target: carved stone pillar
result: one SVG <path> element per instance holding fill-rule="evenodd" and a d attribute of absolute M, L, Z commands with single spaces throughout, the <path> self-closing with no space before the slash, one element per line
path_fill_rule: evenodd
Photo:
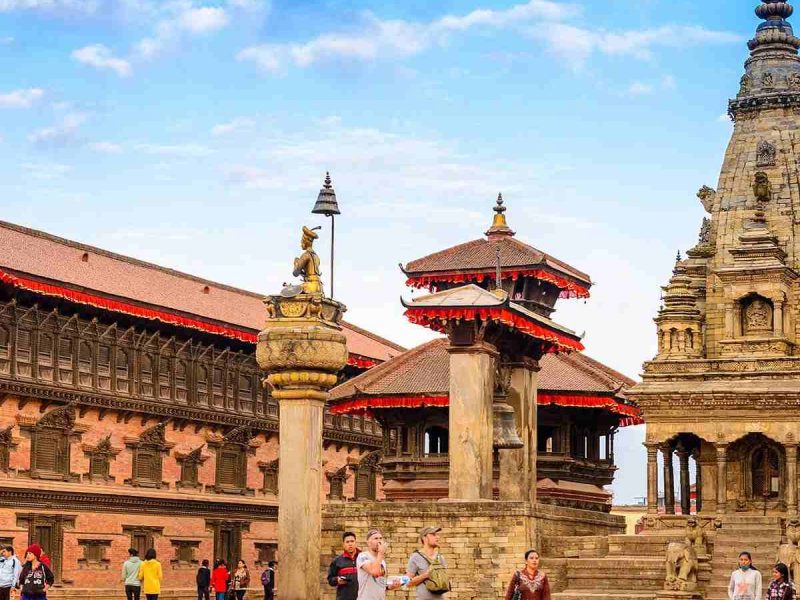
<path fill-rule="evenodd" d="M 727 444 L 715 444 L 717 464 L 717 503 L 716 510 L 718 514 L 725 514 L 727 507 Z"/>
<path fill-rule="evenodd" d="M 647 450 L 647 513 L 654 515 L 658 513 L 658 474 L 657 461 L 658 445 L 653 443 L 643 443 Z"/>
<path fill-rule="evenodd" d="M 500 467 L 499 491 L 501 500 L 528 501 L 535 505 L 536 499 L 537 423 L 537 384 L 539 364 L 532 360 L 512 365 L 510 384 L 507 402 L 514 408 L 516 427 L 524 444 L 523 448 L 499 451 Z"/>
<path fill-rule="evenodd" d="M 734 329 L 734 308 L 731 304 L 725 305 L 725 311 L 724 315 L 725 321 L 725 337 L 729 339 L 734 337 L 735 334 Z"/>
<path fill-rule="evenodd" d="M 665 508 L 666 514 L 675 514 L 674 478 L 673 465 L 672 456 L 673 452 L 669 444 L 664 444 L 661 448 L 663 459 L 663 474 L 664 486 Z"/>
<path fill-rule="evenodd" d="M 689 515 L 691 510 L 691 498 L 689 470 L 689 452 L 683 449 L 680 449 L 676 451 L 679 460 L 681 513 L 684 515 Z"/>
<path fill-rule="evenodd" d="M 494 363 L 497 357 L 495 348 L 485 343 L 468 346 L 448 346 L 450 356 L 449 459 L 449 498 L 455 500 L 475 500 L 492 499 L 493 477 L 492 459 L 493 451 L 493 414 L 492 409 L 493 397 Z"/>
<path fill-rule="evenodd" d="M 785 444 L 786 462 L 786 496 L 787 512 L 792 516 L 797 516 L 798 512 L 797 493 L 797 444 L 793 442 Z"/>
<path fill-rule="evenodd" d="M 783 310 L 784 302 L 775 302 L 774 305 L 773 328 L 773 333 L 775 337 L 783 337 L 784 330 L 783 321 Z"/>
<path fill-rule="evenodd" d="M 695 449 L 692 454 L 692 458 L 694 459 L 696 468 L 695 482 L 696 494 L 696 513 L 700 514 L 702 507 L 702 494 L 703 490 L 702 485 L 702 466 L 700 462 L 700 449 Z"/>

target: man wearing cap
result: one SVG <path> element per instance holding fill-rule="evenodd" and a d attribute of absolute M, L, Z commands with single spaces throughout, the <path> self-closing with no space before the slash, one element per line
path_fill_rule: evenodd
<path fill-rule="evenodd" d="M 436 569 L 446 569 L 447 565 L 439 550 L 439 532 L 443 529 L 440 527 L 425 527 L 420 532 L 421 549 L 410 556 L 407 568 L 407 575 L 410 579 L 408 587 L 416 587 L 416 600 L 436 600 L 448 597 L 446 593 L 435 593 L 429 590 L 425 584 L 430 577 L 432 564 Z"/>
<path fill-rule="evenodd" d="M 374 528 L 367 531 L 367 549 L 359 554 L 356 560 L 356 565 L 358 573 L 358 593 L 357 600 L 385 600 L 387 589 L 392 590 L 398 588 L 402 585 L 398 579 L 390 584 L 386 581 L 387 569 L 385 561 L 385 557 L 388 546 L 383 539 L 382 531 Z"/>

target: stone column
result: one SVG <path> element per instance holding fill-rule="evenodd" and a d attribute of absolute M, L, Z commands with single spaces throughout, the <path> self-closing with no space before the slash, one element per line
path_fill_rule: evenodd
<path fill-rule="evenodd" d="M 792 516 L 797 516 L 798 512 L 797 493 L 797 443 L 785 443 L 786 463 L 786 500 L 788 513 Z"/>
<path fill-rule="evenodd" d="M 516 426 L 524 445 L 522 449 L 507 449 L 499 452 L 500 468 L 499 490 L 501 500 L 528 501 L 535 505 L 536 495 L 537 426 L 537 383 L 539 367 L 536 361 L 530 360 L 511 365 L 511 378 L 507 402 L 514 408 Z"/>
<path fill-rule="evenodd" d="M 783 337 L 784 332 L 783 319 L 783 310 L 784 302 L 775 302 L 774 306 L 773 327 L 774 329 L 773 333 L 775 337 Z"/>
<path fill-rule="evenodd" d="M 680 481 L 681 511 L 683 515 L 689 515 L 691 510 L 690 493 L 689 460 L 689 452 L 683 449 L 676 451 L 679 461 Z"/>
<path fill-rule="evenodd" d="M 665 504 L 665 514 L 675 514 L 674 474 L 673 467 L 673 459 L 672 461 L 673 452 L 669 444 L 664 444 L 661 448 L 663 459 L 663 472 Z"/>
<path fill-rule="evenodd" d="M 654 515 L 658 513 L 658 476 L 657 461 L 658 445 L 653 443 L 645 443 L 644 444 L 647 450 L 647 513 Z"/>
<path fill-rule="evenodd" d="M 453 500 L 477 500 L 492 499 L 493 475 L 492 463 L 493 445 L 493 419 L 492 407 L 493 397 L 494 363 L 497 357 L 496 349 L 488 344 L 476 344 L 469 346 L 451 346 L 447 348 L 450 355 L 449 414 L 449 498 Z"/>
<path fill-rule="evenodd" d="M 724 318 L 725 328 L 725 337 L 729 339 L 734 337 L 735 333 L 734 328 L 734 308 L 730 303 L 725 306 Z"/>
<path fill-rule="evenodd" d="M 718 514 L 725 514 L 727 507 L 727 444 L 715 444 L 717 457 L 717 505 L 716 510 Z"/>
<path fill-rule="evenodd" d="M 692 454 L 692 458 L 694 459 L 696 468 L 696 477 L 695 481 L 696 493 L 696 513 L 699 514 L 702 510 L 702 466 L 700 462 L 700 449 L 695 449 Z"/>

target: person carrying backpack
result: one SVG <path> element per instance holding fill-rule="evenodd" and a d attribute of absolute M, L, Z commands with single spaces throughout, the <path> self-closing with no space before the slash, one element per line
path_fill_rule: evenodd
<path fill-rule="evenodd" d="M 441 527 L 425 527 L 420 532 L 420 539 L 423 547 L 410 556 L 407 568 L 407 576 L 411 578 L 407 587 L 416 587 L 416 600 L 436 600 L 447 597 L 450 587 L 446 561 L 439 551 L 439 544 Z"/>
<path fill-rule="evenodd" d="M 269 561 L 267 566 L 261 574 L 261 581 L 264 591 L 264 600 L 274 600 L 275 580 L 275 561 Z"/>
<path fill-rule="evenodd" d="M 209 559 L 204 559 L 196 574 L 197 600 L 210 600 L 210 594 L 211 572 L 209 566 Z"/>

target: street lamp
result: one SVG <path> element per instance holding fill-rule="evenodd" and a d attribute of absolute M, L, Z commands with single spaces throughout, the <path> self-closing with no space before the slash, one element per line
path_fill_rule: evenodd
<path fill-rule="evenodd" d="M 330 297 L 334 298 L 334 251 L 335 229 L 335 215 L 341 214 L 338 205 L 335 192 L 332 188 L 330 174 L 326 171 L 326 177 L 323 186 L 320 191 L 315 205 L 311 212 L 314 214 L 321 214 L 331 218 L 331 250 L 330 259 L 331 263 L 330 272 L 330 282 L 331 290 Z"/>

